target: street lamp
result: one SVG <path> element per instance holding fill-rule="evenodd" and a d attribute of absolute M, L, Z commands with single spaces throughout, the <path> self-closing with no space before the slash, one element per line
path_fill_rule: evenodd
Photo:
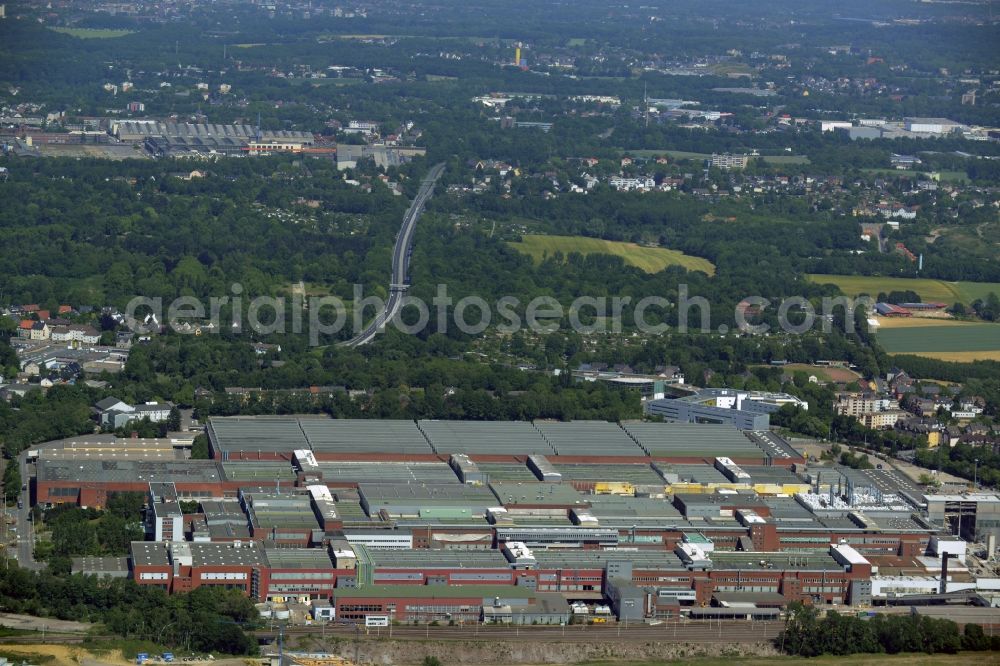
<path fill-rule="evenodd" d="M 979 459 L 975 457 L 974 462 L 974 489 L 978 488 L 978 467 Z"/>

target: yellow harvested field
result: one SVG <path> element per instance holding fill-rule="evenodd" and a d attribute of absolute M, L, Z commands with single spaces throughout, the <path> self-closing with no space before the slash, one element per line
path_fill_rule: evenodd
<path fill-rule="evenodd" d="M 935 327 L 951 327 L 975 325 L 976 322 L 964 321 L 950 319 L 926 317 L 876 317 L 880 329 L 918 328 Z"/>
<path fill-rule="evenodd" d="M 688 270 L 701 271 L 711 276 L 715 274 L 715 266 L 707 259 L 687 255 L 680 251 L 657 247 L 646 247 L 633 243 L 621 242 L 578 236 L 524 235 L 521 241 L 509 243 L 514 249 L 530 256 L 537 262 L 541 262 L 545 257 L 561 253 L 565 256 L 572 253 L 589 254 L 606 254 L 622 257 L 627 264 L 634 266 L 648 273 L 656 273 L 669 266 L 680 266 Z"/>
<path fill-rule="evenodd" d="M 986 351 L 965 351 L 959 352 L 951 351 L 947 352 L 937 351 L 933 351 L 907 352 L 907 355 L 912 355 L 953 362 L 968 362 L 989 360 L 994 361 L 1000 361 L 1000 350 L 990 350 Z"/>

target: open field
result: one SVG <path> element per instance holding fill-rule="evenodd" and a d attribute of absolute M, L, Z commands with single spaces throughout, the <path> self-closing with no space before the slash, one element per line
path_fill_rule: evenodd
<path fill-rule="evenodd" d="M 808 157 L 803 155 L 779 155 L 775 156 L 762 156 L 761 158 L 766 164 L 781 165 L 787 165 L 810 164 L 810 161 Z"/>
<path fill-rule="evenodd" d="M 879 324 L 878 330 L 914 328 L 949 327 L 976 325 L 976 322 L 957 320 L 948 318 L 922 317 L 875 317 Z"/>
<path fill-rule="evenodd" d="M 951 361 L 1000 360 L 1000 324 L 978 323 L 964 324 L 955 322 L 950 325 L 942 325 L 938 322 L 933 322 L 927 326 L 905 326 L 877 331 L 877 340 L 889 354 L 912 354 Z"/>
<path fill-rule="evenodd" d="M 902 291 L 911 290 L 919 294 L 924 302 L 943 302 L 950 305 L 956 302 L 971 303 L 977 299 L 984 298 L 992 291 L 1000 295 L 1000 283 L 954 282 L 923 278 L 905 278 L 816 274 L 811 274 L 807 276 L 811 281 L 822 284 L 833 283 L 848 296 L 857 296 L 863 294 L 868 294 L 874 297 L 880 292 Z"/>
<path fill-rule="evenodd" d="M 848 383 L 855 381 L 861 378 L 860 374 L 847 368 L 832 366 L 819 366 L 802 363 L 792 363 L 780 367 L 781 370 L 790 373 L 803 372 L 809 375 L 815 375 L 818 380 L 825 382 Z"/>
<path fill-rule="evenodd" d="M 678 265 L 690 270 L 701 271 L 714 276 L 715 266 L 704 258 L 689 256 L 680 251 L 663 248 L 644 247 L 633 243 L 618 242 L 586 237 L 572 236 L 526 235 L 521 241 L 510 243 L 511 247 L 532 257 L 536 262 L 540 262 L 546 256 L 551 256 L 558 252 L 567 255 L 574 252 L 584 254 L 608 254 L 621 257 L 629 264 L 649 273 L 658 272 L 669 266 Z"/>
<path fill-rule="evenodd" d="M 965 171 L 938 171 L 940 181 L 963 182 L 968 181 L 968 177 Z"/>
<path fill-rule="evenodd" d="M 914 354 L 921 356 L 949 362 L 966 363 L 977 361 L 1000 361 L 1000 350 L 992 350 L 988 351 L 933 352 L 921 352 Z"/>
<path fill-rule="evenodd" d="M 135 31 L 115 29 L 101 29 L 79 28 L 55 27 L 50 27 L 51 30 L 74 37 L 81 39 L 107 39 L 121 37 L 132 33 Z"/>

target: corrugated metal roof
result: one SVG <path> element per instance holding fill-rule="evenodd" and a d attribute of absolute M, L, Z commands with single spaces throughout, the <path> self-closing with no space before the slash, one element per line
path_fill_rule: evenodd
<path fill-rule="evenodd" d="M 558 455 L 623 456 L 644 456 L 642 449 L 616 424 L 603 421 L 575 421 L 567 422 L 541 421 L 535 423 L 535 427 L 539 430 Z"/>

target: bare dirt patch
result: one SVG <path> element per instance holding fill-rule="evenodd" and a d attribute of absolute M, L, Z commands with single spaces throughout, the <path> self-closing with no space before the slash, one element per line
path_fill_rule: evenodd
<path fill-rule="evenodd" d="M 14 629 L 36 631 L 44 630 L 61 633 L 84 632 L 89 630 L 92 625 L 87 623 L 46 618 L 40 618 L 35 616 L 9 613 L 0 613 L 0 626 Z"/>

